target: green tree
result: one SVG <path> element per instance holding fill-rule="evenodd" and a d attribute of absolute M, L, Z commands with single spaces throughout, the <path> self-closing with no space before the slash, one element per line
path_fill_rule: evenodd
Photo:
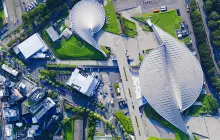
<path fill-rule="evenodd" d="M 209 20 L 217 21 L 219 18 L 219 16 L 217 12 L 213 11 L 209 16 Z"/>
<path fill-rule="evenodd" d="M 214 21 L 210 20 L 209 22 L 208 20 L 208 25 L 211 30 L 212 30 L 216 29 L 218 25 L 216 21 Z"/>
<path fill-rule="evenodd" d="M 205 9 L 209 14 L 212 10 L 212 1 L 208 0 L 205 2 Z"/>
<path fill-rule="evenodd" d="M 219 105 L 216 99 L 217 98 L 213 98 L 215 97 L 209 95 L 208 98 L 209 102 L 212 112 L 216 113 L 218 110 Z"/>

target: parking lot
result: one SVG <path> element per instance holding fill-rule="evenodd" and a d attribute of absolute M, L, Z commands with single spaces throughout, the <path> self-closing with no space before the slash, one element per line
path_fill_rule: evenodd
<path fill-rule="evenodd" d="M 177 0 L 140 0 L 140 5 L 142 9 L 142 10 L 154 8 L 155 9 L 159 9 L 161 5 L 162 6 L 165 6 L 172 5 L 177 3 Z"/>
<path fill-rule="evenodd" d="M 21 0 L 23 11 L 26 11 L 27 12 L 33 9 L 38 5 L 39 5 L 40 2 L 46 2 L 46 0 Z"/>
<path fill-rule="evenodd" d="M 136 0 L 114 0 L 115 6 L 116 11 L 121 11 L 127 9 L 133 8 L 137 6 L 138 1 Z"/>

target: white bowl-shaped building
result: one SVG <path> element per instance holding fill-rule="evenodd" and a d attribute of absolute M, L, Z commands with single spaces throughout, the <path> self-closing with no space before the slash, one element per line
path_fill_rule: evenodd
<path fill-rule="evenodd" d="M 185 45 L 169 34 L 150 22 L 148 19 L 147 23 L 151 26 L 154 31 L 156 37 L 159 44 L 159 47 L 151 51 L 145 58 L 140 68 L 139 75 L 140 73 L 140 84 L 143 96 L 145 97 L 147 101 L 152 107 L 158 113 L 164 118 L 183 132 L 187 133 L 186 127 L 182 118 L 181 113 L 192 105 L 196 100 L 200 94 L 202 89 L 203 83 L 203 72 L 200 64 L 197 59 Z"/>
<path fill-rule="evenodd" d="M 75 4 L 70 13 L 69 18 L 71 22 L 72 26 L 72 31 L 74 32 L 84 40 L 101 52 L 106 56 L 106 55 L 102 50 L 99 45 L 97 41 L 94 37 L 95 32 L 96 33 L 104 26 L 105 22 L 105 12 L 102 5 L 100 5 L 97 1 L 89 0 L 82 0 Z"/>

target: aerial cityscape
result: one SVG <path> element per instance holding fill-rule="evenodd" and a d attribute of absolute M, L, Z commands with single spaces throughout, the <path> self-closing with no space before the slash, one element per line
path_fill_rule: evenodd
<path fill-rule="evenodd" d="M 220 2 L 216 0 L 0 0 L 0 129 L 0 140 L 7 140 L 220 140 L 220 49 Z"/>

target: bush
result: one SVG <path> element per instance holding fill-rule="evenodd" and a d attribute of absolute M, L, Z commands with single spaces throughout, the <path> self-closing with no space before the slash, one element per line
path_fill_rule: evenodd
<path fill-rule="evenodd" d="M 114 88 L 117 96 L 118 95 L 119 95 L 117 88 L 118 89 L 119 88 L 119 84 L 117 83 L 114 84 Z"/>
<path fill-rule="evenodd" d="M 143 56 L 141 55 L 139 55 L 139 60 L 141 64 L 143 60 Z"/>
<path fill-rule="evenodd" d="M 45 75 L 52 79 L 55 79 L 56 78 L 56 74 L 57 74 L 55 70 L 40 70 L 40 74 Z"/>
<path fill-rule="evenodd" d="M 115 115 L 118 121 L 122 124 L 125 129 L 126 132 L 130 134 L 133 134 L 133 129 L 132 124 L 130 118 L 129 118 L 126 116 L 125 116 L 123 111 L 120 111 L 115 114 Z"/>
<path fill-rule="evenodd" d="M 46 64 L 46 67 L 49 68 L 76 68 L 76 65 L 62 64 Z"/>

